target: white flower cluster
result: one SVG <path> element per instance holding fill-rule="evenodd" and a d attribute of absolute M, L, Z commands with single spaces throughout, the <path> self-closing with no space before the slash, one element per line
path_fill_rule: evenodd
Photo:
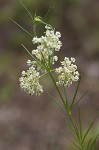
<path fill-rule="evenodd" d="M 27 61 L 27 66 L 28 64 L 29 68 L 26 73 L 24 70 L 22 73 L 22 77 L 19 79 L 21 88 L 28 93 L 32 95 L 35 93 L 36 95 L 40 95 L 43 91 L 42 86 L 39 84 L 40 74 L 42 75 L 42 73 L 46 72 L 45 68 L 44 67 L 44 63 L 47 63 L 47 65 L 51 65 L 55 63 L 54 62 L 58 60 L 58 57 L 56 56 L 54 56 L 54 52 L 59 50 L 62 45 L 61 41 L 59 39 L 61 36 L 60 32 L 55 32 L 50 25 L 46 25 L 45 28 L 46 29 L 45 36 L 41 36 L 40 38 L 36 37 L 33 38 L 33 43 L 36 44 L 37 44 L 37 49 L 33 50 L 32 53 L 33 57 L 35 57 L 35 60 L 32 61 L 30 60 Z"/>
<path fill-rule="evenodd" d="M 42 87 L 39 83 L 39 77 L 40 79 L 39 72 L 38 73 L 32 65 L 29 69 L 29 70 L 26 71 L 28 72 L 22 71 L 22 77 L 18 80 L 20 81 L 20 85 L 23 90 L 24 91 L 31 95 L 33 95 L 35 92 L 36 96 L 39 96 L 43 91 Z"/>
<path fill-rule="evenodd" d="M 20 79 L 19 78 L 21 89 L 31 95 L 32 95 L 35 93 L 37 95 L 39 95 L 44 92 L 43 91 L 42 85 L 40 85 L 39 81 L 41 76 L 46 72 L 50 70 L 54 70 L 50 67 L 58 60 L 58 57 L 54 55 L 55 53 L 55 51 L 59 51 L 62 45 L 61 41 L 59 39 L 61 36 L 60 32 L 55 32 L 55 31 L 50 25 L 46 25 L 45 28 L 46 29 L 45 36 L 41 36 L 40 38 L 36 37 L 33 38 L 33 43 L 38 45 L 36 49 L 32 51 L 32 56 L 33 56 L 35 60 L 28 60 L 27 62 L 27 66 L 28 64 L 29 68 L 26 72 L 24 71 L 23 70 L 22 75 Z M 56 73 L 58 76 L 58 82 L 56 82 L 57 85 L 61 85 L 68 86 L 79 79 L 79 74 L 77 70 L 77 66 L 72 63 L 76 62 L 74 58 L 68 59 L 70 58 L 65 57 L 64 61 L 61 62 L 61 67 L 54 69 Z"/>
<path fill-rule="evenodd" d="M 58 60 L 58 57 L 56 56 L 54 56 L 54 52 L 57 51 L 59 51 L 62 45 L 61 41 L 59 39 L 61 36 L 60 32 L 55 32 L 53 28 L 52 30 L 52 27 L 51 27 L 47 25 L 46 24 L 45 29 L 46 29 L 45 36 L 41 36 L 40 38 L 36 37 L 33 38 L 33 43 L 38 45 L 37 48 L 38 49 L 33 50 L 32 53 L 36 58 L 38 60 L 41 62 L 45 62 L 44 61 L 48 64 L 48 63 L 50 64 L 54 64 L 54 62 Z"/>
<path fill-rule="evenodd" d="M 57 72 L 58 77 L 58 81 L 57 83 L 56 81 L 57 85 L 61 85 L 68 86 L 79 79 L 79 72 L 77 70 L 77 66 L 73 64 L 75 62 L 75 58 L 72 58 L 70 59 L 66 57 L 65 56 L 64 61 L 61 62 L 61 67 L 55 69 L 56 74 Z"/>

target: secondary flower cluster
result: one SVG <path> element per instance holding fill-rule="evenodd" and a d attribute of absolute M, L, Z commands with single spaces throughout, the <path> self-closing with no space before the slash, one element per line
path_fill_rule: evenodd
<path fill-rule="evenodd" d="M 34 37 L 32 41 L 33 41 L 34 44 L 37 44 L 37 48 L 36 49 L 32 51 L 32 55 L 35 60 L 28 60 L 27 63 L 28 67 L 29 65 L 29 69 L 25 72 L 24 70 L 22 73 L 22 77 L 19 79 L 21 88 L 29 94 L 32 95 L 35 93 L 37 96 L 41 94 L 43 91 L 42 85 L 40 85 L 39 81 L 41 77 L 44 73 L 48 71 L 47 69 L 48 67 L 51 71 L 52 70 L 52 66 L 58 59 L 58 57 L 54 55 L 55 53 L 55 51 L 59 51 L 62 45 L 61 41 L 59 39 L 61 36 L 60 32 L 55 32 L 55 31 L 50 25 L 46 25 L 45 28 L 46 29 L 45 36 L 41 36 L 40 38 L 36 37 Z M 73 58 L 70 59 L 66 57 L 65 58 L 63 62 L 61 62 L 61 67 L 54 69 L 56 74 L 58 75 L 58 82 L 56 82 L 57 85 L 61 85 L 68 86 L 79 79 L 79 74 L 77 70 L 77 66 L 73 64 L 75 61 L 75 59 Z"/>
<path fill-rule="evenodd" d="M 38 96 L 39 95 L 43 92 L 42 86 L 39 84 L 39 80 L 40 76 L 39 75 L 39 71 L 38 73 L 32 65 L 29 69 L 29 70 L 26 71 L 28 72 L 22 71 L 22 77 L 18 80 L 20 81 L 20 85 L 23 90 L 24 91 L 31 95 L 35 94 L 34 93 Z"/>
<path fill-rule="evenodd" d="M 57 83 L 56 81 L 57 85 L 61 85 L 68 86 L 79 79 L 79 72 L 77 70 L 77 66 L 73 64 L 75 62 L 75 58 L 72 58 L 70 59 L 66 57 L 65 56 L 64 61 L 61 62 L 61 67 L 55 69 L 56 74 L 57 72 L 58 77 L 58 81 Z"/>

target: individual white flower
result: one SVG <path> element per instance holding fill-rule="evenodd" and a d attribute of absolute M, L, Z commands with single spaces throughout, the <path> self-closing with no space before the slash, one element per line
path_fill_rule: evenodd
<path fill-rule="evenodd" d="M 53 64 L 58 61 L 58 56 L 53 56 L 52 64 Z"/>
<path fill-rule="evenodd" d="M 30 61 L 32 60 L 27 60 L 27 65 L 30 66 L 32 62 Z"/>
<path fill-rule="evenodd" d="M 49 25 L 47 25 L 46 24 L 45 29 L 50 30 L 48 29 L 52 29 L 53 28 Z"/>
<path fill-rule="evenodd" d="M 57 61 L 58 59 L 57 55 L 56 57 L 55 55 L 53 58 L 54 61 Z"/>
<path fill-rule="evenodd" d="M 28 72 L 22 71 L 22 75 L 20 79 L 19 78 L 20 84 L 20 86 L 23 90 L 24 91 L 31 95 L 33 95 L 35 92 L 36 96 L 40 95 L 43 91 L 42 87 L 39 83 L 39 77 L 40 79 L 39 72 L 38 73 L 32 65 L 27 71 Z"/>
<path fill-rule="evenodd" d="M 72 58 L 71 56 L 71 62 L 75 62 L 75 58 Z"/>
<path fill-rule="evenodd" d="M 25 71 L 22 71 L 22 76 L 25 76 L 26 72 L 25 74 Z"/>
<path fill-rule="evenodd" d="M 41 38 L 38 38 L 37 36 L 35 37 L 34 37 L 32 41 L 33 41 L 34 45 L 36 43 L 40 43 L 41 42 Z"/>
<path fill-rule="evenodd" d="M 75 62 L 75 58 L 72 58 L 70 59 L 66 57 L 65 56 L 64 61 L 61 62 L 61 64 L 62 66 L 58 68 L 55 69 L 56 74 L 57 72 L 58 77 L 58 81 L 57 83 L 56 81 L 57 85 L 61 85 L 68 86 L 79 79 L 79 72 L 77 70 L 77 66 L 72 63 Z"/>
<path fill-rule="evenodd" d="M 60 32 L 57 31 L 56 34 L 56 35 L 59 39 L 61 36 Z"/>

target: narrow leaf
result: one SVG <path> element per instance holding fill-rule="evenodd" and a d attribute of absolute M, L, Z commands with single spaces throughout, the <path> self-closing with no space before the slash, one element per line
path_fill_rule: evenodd
<path fill-rule="evenodd" d="M 55 7 L 50 7 L 47 12 L 43 20 L 43 22 L 47 22 L 53 12 L 54 8 Z"/>
<path fill-rule="evenodd" d="M 63 130 L 61 130 L 63 134 L 66 138 L 69 138 L 68 139 L 74 146 L 80 150 L 82 149 L 74 142 L 68 137 L 67 137 Z"/>
<path fill-rule="evenodd" d="M 72 134 L 76 141 L 78 141 L 78 137 L 77 139 L 75 132 L 70 124 L 66 118 L 64 118 L 67 126 L 70 131 L 71 135 Z"/>
<path fill-rule="evenodd" d="M 80 76 L 76 89 L 74 94 L 70 108 L 71 110 L 74 104 L 75 100 L 75 99 L 77 95 L 78 90 L 80 85 L 81 79 L 83 77 Z"/>
<path fill-rule="evenodd" d="M 96 142 L 99 136 L 99 134 L 98 134 L 93 141 L 91 146 L 92 148 L 92 150 L 95 150 L 96 144 Z"/>
<path fill-rule="evenodd" d="M 67 95 L 66 87 L 64 86 L 63 85 L 64 89 L 65 100 L 65 104 L 67 111 L 68 109 L 68 113 L 70 111 L 69 108 L 68 100 Z"/>
<path fill-rule="evenodd" d="M 15 21 L 11 18 L 9 17 L 10 20 L 14 23 L 25 32 L 30 36 L 33 38 L 33 35 L 30 33 L 20 25 Z"/>
<path fill-rule="evenodd" d="M 34 21 L 33 17 L 27 8 L 23 3 L 22 1 L 19 1 L 20 3 L 27 12 L 31 18 L 33 22 L 33 19 Z"/>
<path fill-rule="evenodd" d="M 88 143 L 86 149 L 87 150 L 89 150 L 89 147 L 92 141 L 92 138 L 91 138 Z"/>
<path fill-rule="evenodd" d="M 88 93 L 91 88 L 91 86 L 79 99 L 74 105 L 75 106 L 81 101 L 84 96 Z"/>
<path fill-rule="evenodd" d="M 94 123 L 97 118 L 97 115 L 90 125 L 83 138 L 82 143 L 83 143 L 86 137 L 94 124 Z"/>
<path fill-rule="evenodd" d="M 35 57 L 33 57 L 33 56 L 29 51 L 24 45 L 25 44 L 21 44 L 22 46 L 33 59 L 35 59 Z"/>
<path fill-rule="evenodd" d="M 38 61 L 28 50 L 24 45 L 25 44 L 21 44 L 22 46 L 33 59 L 41 66 L 44 67 L 41 63 L 41 62 Z"/>
<path fill-rule="evenodd" d="M 53 102 L 63 110 L 65 109 L 55 100 L 47 90 L 43 90 L 46 92 Z"/>
<path fill-rule="evenodd" d="M 80 107 L 79 107 L 78 112 L 79 122 L 80 130 L 80 134 L 82 140 L 82 125 L 81 118 Z"/>

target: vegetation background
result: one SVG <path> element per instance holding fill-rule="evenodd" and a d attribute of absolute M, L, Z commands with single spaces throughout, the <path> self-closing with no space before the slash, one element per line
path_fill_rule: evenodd
<path fill-rule="evenodd" d="M 62 134 L 61 129 L 64 130 L 67 137 L 70 136 L 65 124 L 63 117 L 63 114 L 50 100 L 45 93 L 41 97 L 30 96 L 20 90 L 19 82 L 19 78 L 22 70 L 27 69 L 26 62 L 30 57 L 24 49 L 22 48 L 21 43 L 25 44 L 26 47 L 31 51 L 34 47 L 31 38 L 14 24 L 13 24 L 9 18 L 10 17 L 12 18 L 22 26 L 32 33 L 33 32 L 32 25 L 33 23 L 24 9 L 18 0 L 0 0 L 0 150 L 75 150 L 74 148 L 65 136 Z M 50 1 L 42 0 L 22 0 L 30 12 L 34 15 L 36 10 L 37 15 L 44 17 L 48 10 L 50 6 L 54 6 L 54 10 L 52 14 L 49 19 L 49 22 L 58 30 L 63 34 L 61 39 L 63 43 L 59 56 L 61 61 L 64 56 L 75 57 L 77 61 L 76 62 L 83 76 L 80 89 L 79 90 L 78 97 L 86 91 L 90 86 L 92 87 L 88 94 L 84 97 L 84 101 L 80 103 L 82 114 L 82 118 L 84 130 L 93 119 L 99 110 L 99 1 L 97 0 L 48 0 Z M 45 84 L 47 89 L 52 93 L 54 97 L 58 98 L 55 90 L 48 76 L 42 80 Z M 90 135 L 91 136 L 95 133 L 99 132 L 99 120 L 96 120 L 95 126 Z M 74 85 L 69 88 L 68 94 L 69 98 L 70 98 L 74 91 L 75 85 Z M 76 109 L 74 115 L 77 121 Z"/>

